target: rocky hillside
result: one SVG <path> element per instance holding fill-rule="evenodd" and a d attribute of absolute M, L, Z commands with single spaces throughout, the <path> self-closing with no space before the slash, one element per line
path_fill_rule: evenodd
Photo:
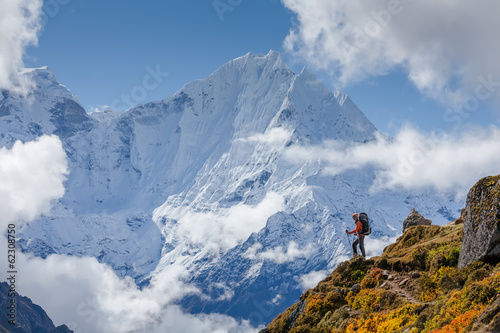
<path fill-rule="evenodd" d="M 9 295 L 9 286 L 6 282 L 0 283 L 0 307 L 3 312 L 0 318 L 0 332 L 19 333 L 73 333 L 66 325 L 63 325 L 56 327 L 52 321 L 41 307 L 35 304 L 28 298 L 15 293 L 16 308 L 15 325 L 14 325 L 8 321 L 13 319 L 6 314 L 10 313 L 9 308 L 11 298 Z"/>
<path fill-rule="evenodd" d="M 483 178 L 470 191 L 463 217 L 445 226 L 425 225 L 409 227 L 395 243 L 387 247 L 381 256 L 365 260 L 360 257 L 342 263 L 324 280 L 313 289 L 308 290 L 301 296 L 300 301 L 278 316 L 262 333 L 307 332 L 430 332 L 500 332 L 500 257 L 495 253 L 499 245 L 496 236 L 500 229 L 500 218 L 498 200 L 500 176 Z M 485 255 L 470 260 L 478 250 L 470 245 L 478 233 L 484 234 L 484 229 L 490 230 L 482 242 Z"/>

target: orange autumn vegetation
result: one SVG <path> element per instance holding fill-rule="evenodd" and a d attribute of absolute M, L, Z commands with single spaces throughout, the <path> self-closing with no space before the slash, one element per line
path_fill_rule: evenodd
<path fill-rule="evenodd" d="M 457 267 L 462 234 L 462 225 L 442 226 L 424 226 L 412 227 L 393 244 L 386 248 L 382 256 L 367 260 L 356 258 L 342 263 L 324 280 L 301 296 L 301 301 L 290 308 L 275 319 L 266 329 L 266 333 L 304 333 L 308 332 L 323 333 L 389 333 L 395 332 L 406 333 L 429 332 L 434 333 L 483 332 L 488 332 L 488 322 L 484 321 L 500 315 L 500 263 L 476 262 L 462 269 Z"/>

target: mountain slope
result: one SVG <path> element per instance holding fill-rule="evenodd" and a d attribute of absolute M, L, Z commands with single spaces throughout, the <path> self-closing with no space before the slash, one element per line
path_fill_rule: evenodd
<path fill-rule="evenodd" d="M 20 333 L 35 332 L 60 333 L 73 333 L 66 325 L 63 325 L 56 327 L 41 307 L 32 303 L 30 299 L 15 293 L 14 298 L 9 295 L 13 292 L 9 290 L 9 285 L 3 281 L 0 285 L 0 307 L 5 311 L 0 320 L 0 332 Z M 13 299 L 15 299 L 15 306 L 16 314 L 15 318 L 8 317 L 10 302 Z M 15 322 L 15 325 L 9 322 L 9 321 Z"/>
<path fill-rule="evenodd" d="M 481 179 L 469 193 L 464 214 L 459 219 L 445 226 L 423 225 L 410 227 L 397 241 L 386 248 L 381 256 L 365 260 L 359 257 L 343 262 L 325 279 L 314 288 L 307 291 L 300 297 L 300 301 L 278 316 L 260 333 L 313 332 L 433 332 L 500 332 L 500 256 L 494 253 L 482 258 L 469 261 L 467 265 L 459 265 L 459 258 L 471 256 L 470 249 L 463 246 L 482 233 L 478 228 L 472 230 L 471 226 L 488 224 L 491 234 L 500 231 L 498 200 L 499 176 Z M 498 246 L 499 238 L 492 238 L 489 246 Z"/>
<path fill-rule="evenodd" d="M 480 262 L 458 270 L 458 253 L 461 241 L 462 225 L 453 226 L 424 226 L 412 227 L 392 245 L 387 248 L 383 255 L 366 261 L 360 258 L 354 259 L 343 263 L 327 278 L 301 296 L 301 302 L 296 304 L 277 317 L 263 332 L 267 333 L 286 332 L 466 332 L 474 331 L 487 332 L 498 332 L 500 321 L 498 317 L 500 294 L 500 267 Z"/>
<path fill-rule="evenodd" d="M 28 99 L 21 99 L 3 90 L 0 105 L 0 146 L 11 146 L 15 140 L 31 140 L 43 134 L 58 134 L 68 155 L 70 174 L 66 183 L 66 195 L 53 206 L 51 214 L 31 223 L 22 230 L 19 242 L 24 250 L 43 257 L 53 253 L 95 257 L 111 266 L 120 276 L 131 276 L 139 283 L 147 283 L 149 277 L 174 265 L 181 265 L 191 271 L 192 283 L 201 288 L 204 294 L 201 299 L 189 298 L 182 303 L 192 312 L 222 312 L 247 319 L 250 310 L 252 324 L 267 322 L 293 302 L 304 288 L 296 282 L 323 275 L 351 251 L 343 230 L 352 227 L 351 215 L 355 211 L 366 210 L 372 220 L 372 239 L 399 235 L 402 217 L 413 207 L 437 222 L 445 222 L 458 212 L 459 205 L 452 200 L 424 191 L 389 191 L 369 193 L 375 174 L 371 168 L 350 171 L 333 177 L 325 174 L 322 160 L 300 161 L 290 154 L 290 146 L 320 145 L 327 140 L 349 143 L 374 140 L 376 129 L 348 96 L 329 90 L 305 69 L 299 74 L 293 73 L 283 62 L 279 53 L 271 52 L 267 55 L 249 54 L 231 61 L 206 78 L 189 83 L 173 96 L 160 101 L 139 105 L 123 113 L 109 110 L 103 113 L 86 114 L 76 98 L 45 68 L 23 71 L 38 87 Z"/>

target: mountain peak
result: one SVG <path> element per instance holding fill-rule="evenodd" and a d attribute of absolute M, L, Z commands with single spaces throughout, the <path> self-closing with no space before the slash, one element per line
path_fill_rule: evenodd
<path fill-rule="evenodd" d="M 304 66 L 300 73 L 297 75 L 305 77 L 311 77 L 315 79 L 316 79 L 315 75 L 306 67 L 308 66 Z"/>
<path fill-rule="evenodd" d="M 246 61 L 256 59 L 262 59 L 264 58 L 273 61 L 279 60 L 282 61 L 282 57 L 280 52 L 278 51 L 271 50 L 266 54 L 260 53 L 254 54 L 256 53 L 249 52 L 242 56 L 236 58 L 232 60 L 234 61 L 238 61 L 239 59 L 243 59 Z"/>
<path fill-rule="evenodd" d="M 38 68 L 20 68 L 18 71 L 19 75 L 24 81 L 32 83 L 34 91 L 38 93 L 45 94 L 46 96 L 51 98 L 66 99 L 72 100 L 79 104 L 80 104 L 79 100 L 66 86 L 62 85 L 54 74 L 49 68 L 48 66 L 43 66 Z"/>
<path fill-rule="evenodd" d="M 367 197 L 370 171 L 364 169 L 333 177 L 321 171 L 323 158 L 301 154 L 292 160 L 289 153 L 295 148 L 306 148 L 333 140 L 348 142 L 363 142 L 373 137 L 375 128 L 349 98 L 340 98 L 306 70 L 297 75 L 284 63 L 279 52 L 271 51 L 266 55 L 249 53 L 225 64 L 208 77 L 188 83 L 176 94 L 163 100 L 136 106 L 120 115 L 112 111 L 88 115 L 78 104 L 69 99 L 72 95 L 47 68 L 25 71 L 37 84 L 32 108 L 25 101 L 12 99 L 0 101 L 1 133 L 12 133 L 3 139 L 4 144 L 19 139 L 29 140 L 44 134 L 59 134 L 67 153 L 70 172 L 64 197 L 55 203 L 50 216 L 44 216 L 22 231 L 22 246 L 28 252 L 41 256 L 53 253 L 92 256 L 109 265 L 121 276 L 130 276 L 140 282 L 177 263 L 191 272 L 192 283 L 211 296 L 215 282 L 233 288 L 231 304 L 203 299 L 197 303 L 207 311 L 219 310 L 238 317 L 255 308 L 256 301 L 263 305 L 280 298 L 280 305 L 260 319 L 253 318 L 254 325 L 264 322 L 300 295 L 301 290 L 294 287 L 295 278 L 336 266 L 338 257 L 348 253 L 347 238 L 342 238 L 346 216 L 350 216 L 357 205 L 375 216 L 373 227 L 375 236 L 393 236 L 400 227 L 396 219 L 407 204 L 421 209 L 424 201 L 433 215 L 447 203 L 421 196 L 416 199 L 410 194 L 379 194 Z M 276 292 L 259 294 L 265 287 Z M 275 274 L 286 270 L 286 275 Z"/>
<path fill-rule="evenodd" d="M 18 71 L 19 74 L 22 75 L 35 72 L 47 71 L 51 72 L 50 71 L 48 67 L 49 66 L 40 66 L 42 67 L 34 68 L 19 68 Z"/>
<path fill-rule="evenodd" d="M 275 70 L 282 70 L 291 71 L 287 65 L 284 62 L 280 53 L 276 51 L 270 50 L 267 55 L 262 54 L 258 54 L 248 53 L 241 57 L 236 58 L 221 66 L 215 73 L 229 69 L 236 69 L 240 71 L 245 70 L 257 70 L 262 71 L 266 68 L 268 71 Z"/>

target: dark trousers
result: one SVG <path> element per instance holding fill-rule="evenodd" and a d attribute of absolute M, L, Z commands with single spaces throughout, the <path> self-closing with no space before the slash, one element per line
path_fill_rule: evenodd
<path fill-rule="evenodd" d="M 363 235 L 358 235 L 358 237 L 354 242 L 352 246 L 353 246 L 353 254 L 356 255 L 357 255 L 357 245 L 359 244 L 360 249 L 363 257 L 366 257 L 364 244 L 364 240 L 365 236 Z"/>

